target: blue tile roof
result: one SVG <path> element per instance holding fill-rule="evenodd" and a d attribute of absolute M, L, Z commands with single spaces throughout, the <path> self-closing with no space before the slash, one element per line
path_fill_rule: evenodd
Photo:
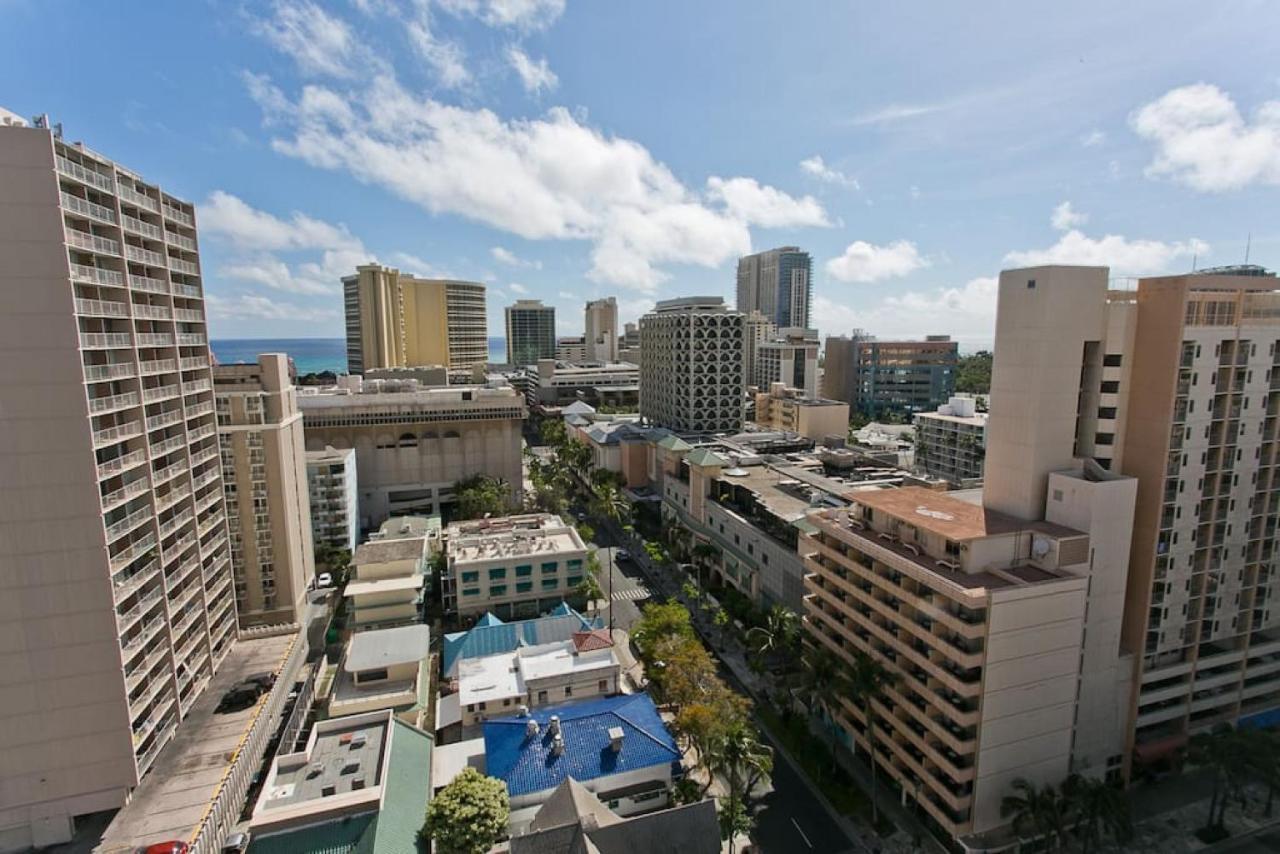
<path fill-rule="evenodd" d="M 487 775 L 504 780 L 512 797 L 555 788 L 569 776 L 584 781 L 679 761 L 680 751 L 649 696 L 643 693 L 534 709 L 529 716 L 493 719 L 483 724 Z M 553 755 L 548 723 L 551 715 L 558 715 L 565 748 L 560 756 Z M 620 726 L 624 732 L 623 747 L 617 754 L 612 750 L 608 729 Z M 529 717 L 539 722 L 539 734 L 528 738 L 526 728 Z"/>
<path fill-rule="evenodd" d="M 463 659 L 480 657 L 513 651 L 521 646 L 548 643 L 570 639 L 573 633 L 603 627 L 601 618 L 590 620 L 575 611 L 566 604 L 562 603 L 548 615 L 534 619 L 509 623 L 503 623 L 495 617 L 486 616 L 468 631 L 445 635 L 443 644 L 442 671 L 447 679 L 456 674 L 457 663 Z"/>

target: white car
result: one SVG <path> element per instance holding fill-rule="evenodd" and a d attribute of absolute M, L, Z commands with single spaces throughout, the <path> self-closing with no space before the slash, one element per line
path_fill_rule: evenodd
<path fill-rule="evenodd" d="M 326 572 L 318 575 L 316 579 L 316 584 L 317 588 L 325 588 L 333 586 L 333 579 L 331 574 Z"/>
<path fill-rule="evenodd" d="M 627 550 L 622 548 L 618 548 L 615 553 L 616 560 L 630 560 L 630 555 Z"/>

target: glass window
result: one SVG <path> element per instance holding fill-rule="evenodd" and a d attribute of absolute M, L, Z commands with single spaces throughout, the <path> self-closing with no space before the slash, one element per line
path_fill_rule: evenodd
<path fill-rule="evenodd" d="M 532 581 L 522 581 L 516 583 L 516 589 L 517 593 L 526 593 L 531 591 L 533 586 Z"/>
<path fill-rule="evenodd" d="M 489 579 L 492 580 L 502 579 L 506 577 L 507 568 L 504 567 L 500 568 L 493 568 L 489 570 Z"/>
<path fill-rule="evenodd" d="M 584 577 L 579 575 L 577 576 L 571 576 L 567 578 L 566 583 L 569 587 L 574 587 L 581 583 Z"/>
<path fill-rule="evenodd" d="M 500 585 L 491 585 L 489 589 L 489 593 L 491 597 L 504 596 L 507 592 L 507 584 L 502 584 Z"/>
<path fill-rule="evenodd" d="M 571 559 L 566 562 L 566 566 L 570 571 L 575 570 L 580 570 L 584 562 L 580 559 Z"/>
<path fill-rule="evenodd" d="M 479 581 L 479 571 L 468 571 L 462 573 L 462 581 L 465 583 L 471 583 Z"/>
<path fill-rule="evenodd" d="M 479 588 L 473 588 L 464 588 L 461 594 L 465 597 L 471 597 L 478 596 L 480 592 Z"/>
<path fill-rule="evenodd" d="M 541 582 L 541 587 L 544 589 L 553 589 L 559 586 L 559 579 L 552 577 L 554 578 L 544 578 Z"/>
<path fill-rule="evenodd" d="M 541 573 L 544 575 L 556 573 L 558 569 L 558 564 L 554 562 L 550 562 L 541 564 Z"/>
<path fill-rule="evenodd" d="M 526 577 L 532 574 L 532 565 L 521 565 L 515 567 L 515 575 L 518 577 Z"/>

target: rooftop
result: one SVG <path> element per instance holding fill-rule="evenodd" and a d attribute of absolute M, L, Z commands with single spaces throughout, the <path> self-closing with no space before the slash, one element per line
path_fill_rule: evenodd
<path fill-rule="evenodd" d="M 581 782 L 680 761 L 680 751 L 648 694 L 640 693 L 587 702 L 545 707 L 533 710 L 530 715 L 489 720 L 483 724 L 487 773 L 505 781 L 512 797 L 554 789 L 570 776 Z M 549 724 L 552 715 L 558 716 L 564 748 L 562 753 L 555 755 Z M 614 752 L 609 729 L 622 728 L 622 748 Z M 528 720 L 535 720 L 539 726 L 537 735 L 528 735 Z"/>
<path fill-rule="evenodd" d="M 378 531 L 370 536 L 370 541 L 423 537 L 441 531 L 441 519 L 439 515 L 430 516 L 393 516 L 383 522 Z"/>
<path fill-rule="evenodd" d="M 383 592 L 416 590 L 422 587 L 424 582 L 424 576 L 416 574 L 408 576 L 378 579 L 366 581 L 353 581 L 348 583 L 344 589 L 343 594 L 349 597 L 353 597 Z"/>
<path fill-rule="evenodd" d="M 535 619 L 506 623 L 489 614 L 483 625 L 479 623 L 468 631 L 449 634 L 444 637 L 442 660 L 442 671 L 447 678 L 454 675 L 456 666 L 460 660 L 481 657 L 514 650 L 520 646 L 541 644 L 569 639 L 577 632 L 600 626 L 599 619 L 589 620 L 562 602 L 557 608 L 547 615 Z"/>
<path fill-rule="evenodd" d="M 563 522 L 559 516 L 548 514 L 529 514 L 450 524 L 447 548 L 451 567 L 472 562 L 484 562 L 527 555 L 555 555 L 567 553 L 584 552 L 586 547 L 575 529 Z"/>
<path fill-rule="evenodd" d="M 1030 523 L 939 492 L 919 487 L 905 487 L 896 489 L 859 492 L 851 496 L 857 504 L 884 512 L 916 527 L 959 542 L 1028 530 L 1047 523 Z"/>
<path fill-rule="evenodd" d="M 422 661 L 430 652 L 430 629 L 425 625 L 411 625 L 394 628 L 358 632 L 353 635 L 348 646 L 343 668 L 349 673 Z"/>
<path fill-rule="evenodd" d="M 337 449 L 331 446 L 327 446 L 322 450 L 305 452 L 306 463 L 313 464 L 338 463 L 346 460 L 350 457 L 354 457 L 355 452 L 354 448 Z"/>
<path fill-rule="evenodd" d="M 304 753 L 279 755 L 274 763 L 254 812 L 255 822 L 262 816 L 267 821 L 271 812 L 342 795 L 370 790 L 382 785 L 384 767 L 393 718 L 389 713 L 372 713 L 332 719 L 316 726 L 310 743 Z"/>
<path fill-rule="evenodd" d="M 420 536 L 400 539 L 371 540 L 358 546 L 352 558 L 352 565 L 357 566 L 406 560 L 412 560 L 421 558 L 426 549 L 426 540 Z"/>
<path fill-rule="evenodd" d="M 576 674 L 617 667 L 618 661 L 611 646 L 578 652 L 573 639 L 532 646 L 523 646 L 511 652 L 504 652 L 489 656 L 465 659 L 459 662 L 457 670 L 459 701 L 462 706 L 525 695 L 528 682 L 570 674 Z"/>

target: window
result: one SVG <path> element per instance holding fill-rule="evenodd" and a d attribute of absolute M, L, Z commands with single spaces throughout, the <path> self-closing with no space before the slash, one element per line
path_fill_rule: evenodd
<path fill-rule="evenodd" d="M 505 583 L 500 585 L 491 585 L 489 589 L 489 595 L 492 597 L 505 596 L 507 593 L 507 586 Z"/>
<path fill-rule="evenodd" d="M 1119 393 L 1119 381 L 1103 381 L 1100 389 L 1102 393 Z"/>
<path fill-rule="evenodd" d="M 542 589 L 553 589 L 559 586 L 559 579 L 552 577 L 554 578 L 546 578 L 542 579 L 541 584 Z"/>
<path fill-rule="evenodd" d="M 509 698 L 504 698 L 503 702 L 503 706 L 505 707 L 509 707 L 511 702 Z"/>
<path fill-rule="evenodd" d="M 1106 419 L 1115 420 L 1117 413 L 1117 409 L 1114 407 L 1100 407 L 1098 410 L 1098 419 Z"/>
<path fill-rule="evenodd" d="M 572 695 L 572 686 L 564 686 L 564 696 L 568 697 Z"/>
<path fill-rule="evenodd" d="M 473 597 L 478 596 L 480 592 L 479 588 L 472 587 L 474 588 L 464 588 L 461 594 L 465 597 Z"/>
<path fill-rule="evenodd" d="M 576 576 L 571 576 L 566 579 L 566 584 L 571 587 L 575 587 L 582 582 L 583 576 L 580 575 Z"/>
<path fill-rule="evenodd" d="M 608 680 L 600 680 L 598 683 L 598 692 L 602 693 L 606 693 L 608 690 Z"/>
<path fill-rule="evenodd" d="M 471 583 L 478 582 L 479 578 L 479 571 L 467 571 L 462 573 L 462 583 Z"/>
<path fill-rule="evenodd" d="M 518 577 L 526 577 L 532 574 L 532 565 L 521 565 L 515 567 L 515 575 Z"/>
<path fill-rule="evenodd" d="M 1122 363 L 1122 356 L 1119 354 L 1105 354 L 1103 362 L 1104 367 L 1121 367 Z"/>
<path fill-rule="evenodd" d="M 1096 443 L 1099 445 L 1109 446 L 1114 444 L 1114 433 L 1098 433 L 1096 436 Z"/>
<path fill-rule="evenodd" d="M 545 704 L 548 699 L 548 694 L 546 690 L 538 692 L 538 704 Z"/>
<path fill-rule="evenodd" d="M 571 571 L 576 570 L 581 570 L 584 562 L 580 559 L 571 559 L 566 562 L 567 569 Z M 547 565 L 544 564 L 544 570 Z"/>
<path fill-rule="evenodd" d="M 506 567 L 500 568 L 493 568 L 489 570 L 489 579 L 492 580 L 504 579 L 506 576 Z"/>
<path fill-rule="evenodd" d="M 386 668 L 374 669 L 356 672 L 355 683 L 361 683 L 386 680 L 388 676 L 388 672 Z"/>
<path fill-rule="evenodd" d="M 1062 501 L 1064 497 L 1064 492 L 1060 489 L 1053 489 L 1053 501 Z"/>
<path fill-rule="evenodd" d="M 558 564 L 554 562 L 541 564 L 541 574 L 546 575 L 555 573 L 558 568 Z"/>
<path fill-rule="evenodd" d="M 516 585 L 516 589 L 517 593 L 527 593 L 531 591 L 533 586 L 532 581 L 519 581 Z"/>
<path fill-rule="evenodd" d="M 1028 279 L 1026 285 L 1027 289 L 1036 289 L 1036 279 Z"/>

